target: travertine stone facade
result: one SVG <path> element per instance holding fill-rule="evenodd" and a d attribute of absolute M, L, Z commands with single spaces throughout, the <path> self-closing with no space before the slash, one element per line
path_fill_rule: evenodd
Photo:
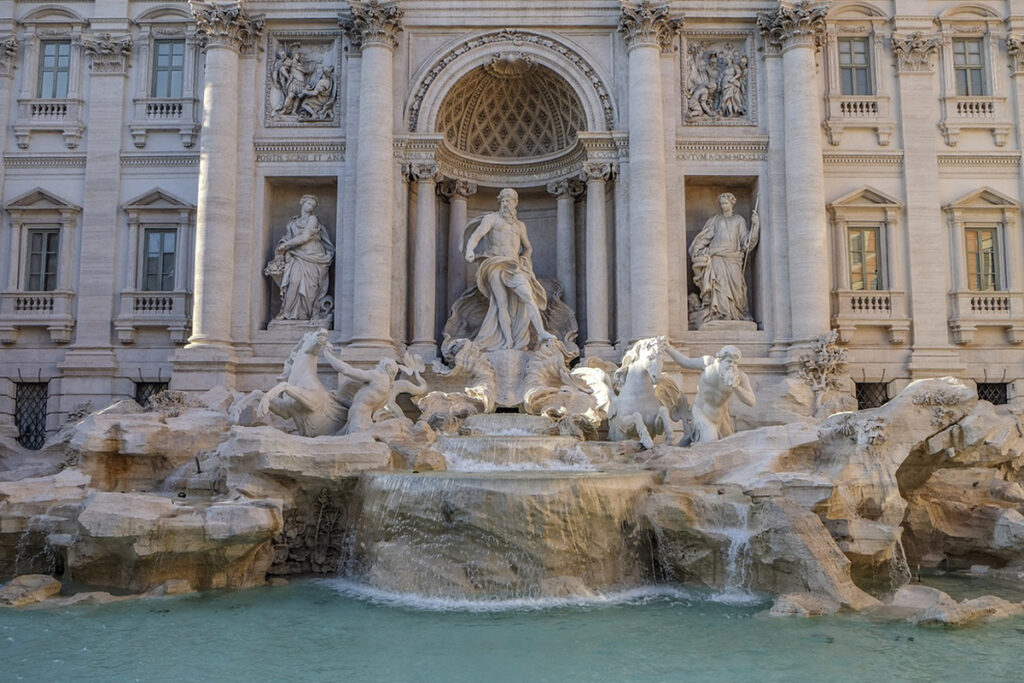
<path fill-rule="evenodd" d="M 81 403 L 100 405 L 163 385 L 194 391 L 220 383 L 243 391 L 268 386 L 288 350 L 311 328 L 300 320 L 279 320 L 280 291 L 264 270 L 303 196 L 317 196 L 316 214 L 337 253 L 328 269 L 329 339 L 347 363 L 364 364 L 408 349 L 435 356 L 450 306 L 476 282 L 476 265 L 463 259 L 465 224 L 495 207 L 500 189 L 515 188 L 538 279 L 556 279 L 579 322 L 583 355 L 616 358 L 638 338 L 664 334 L 690 357 L 736 345 L 754 385 L 791 373 L 812 339 L 833 328 L 851 356 L 849 383 L 886 383 L 891 396 L 912 378 L 950 373 L 1019 393 L 1024 372 L 1024 169 L 1024 0 L 841 0 L 805 3 L 775 0 L 585 0 L 581 2 L 413 0 L 46 3 L 0 0 L 0 284 L 0 429 L 16 433 L 17 398 L 27 385 L 46 383 L 47 428 L 52 432 Z M 735 197 L 735 214 L 760 218 L 760 243 L 741 262 L 751 319 L 699 324 L 690 307 L 697 291 L 688 249 L 725 192 Z"/>

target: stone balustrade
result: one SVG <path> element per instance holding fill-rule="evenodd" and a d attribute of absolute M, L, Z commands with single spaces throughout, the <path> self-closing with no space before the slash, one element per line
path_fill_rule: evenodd
<path fill-rule="evenodd" d="M 121 344 L 134 344 L 138 328 L 148 327 L 165 328 L 169 331 L 173 343 L 180 344 L 185 342 L 191 329 L 190 313 L 192 306 L 192 293 L 182 291 L 166 292 L 130 291 L 123 291 L 120 296 L 120 311 L 114 322 L 114 326 Z"/>
<path fill-rule="evenodd" d="M 993 327 L 1005 329 L 1008 341 L 1013 344 L 1024 344 L 1024 292 L 994 291 L 987 292 L 973 291 L 958 291 L 949 294 L 950 310 L 949 324 L 956 344 L 963 345 L 973 343 L 976 329 L 980 327 Z"/>
<path fill-rule="evenodd" d="M 0 293 L 0 343 L 13 344 L 17 339 L 19 328 L 46 328 L 50 334 L 51 340 L 55 343 L 68 343 L 75 323 L 72 313 L 72 306 L 75 296 L 74 292 L 61 290 L 41 292 L 8 292 Z"/>
<path fill-rule="evenodd" d="M 905 292 L 892 290 L 834 290 L 832 294 L 833 323 L 839 334 L 841 343 L 850 343 L 854 330 L 858 327 L 882 327 L 887 329 L 890 343 L 901 344 L 906 342 L 910 324 L 907 308 Z"/>

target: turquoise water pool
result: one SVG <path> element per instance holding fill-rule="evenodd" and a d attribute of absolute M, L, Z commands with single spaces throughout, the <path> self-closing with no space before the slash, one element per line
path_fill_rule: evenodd
<path fill-rule="evenodd" d="M 1020 681 L 1024 676 L 1024 618 L 966 629 L 922 628 L 903 623 L 878 623 L 856 615 L 811 619 L 778 619 L 762 615 L 768 603 L 728 604 L 674 589 L 648 589 L 585 603 L 420 603 L 402 597 L 368 593 L 345 581 L 307 579 L 281 587 L 61 609 L 0 611 L 0 680 L 283 681 L 857 681 Z"/>

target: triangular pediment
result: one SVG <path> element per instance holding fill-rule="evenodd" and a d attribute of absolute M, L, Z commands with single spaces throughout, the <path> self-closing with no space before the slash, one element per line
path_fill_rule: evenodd
<path fill-rule="evenodd" d="M 176 211 L 185 210 L 194 210 L 195 206 L 182 199 L 161 189 L 157 188 L 147 192 L 125 203 L 123 207 L 125 210 L 146 211 L 172 210 Z"/>
<path fill-rule="evenodd" d="M 997 208 L 1001 209 L 1020 208 L 1020 204 L 1014 199 L 991 188 L 985 187 L 974 191 L 945 206 L 944 210 L 969 208 L 976 209 L 992 209 Z"/>
<path fill-rule="evenodd" d="M 903 204 L 896 198 L 869 186 L 865 186 L 835 200 L 828 205 L 832 208 L 899 208 Z"/>
<path fill-rule="evenodd" d="M 79 211 L 79 207 L 47 191 L 37 187 L 13 199 L 3 207 L 9 211 Z"/>

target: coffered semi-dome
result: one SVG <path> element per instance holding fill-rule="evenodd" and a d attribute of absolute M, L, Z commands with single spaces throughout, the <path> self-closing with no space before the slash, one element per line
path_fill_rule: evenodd
<path fill-rule="evenodd" d="M 545 156 L 570 148 L 576 141 L 576 132 L 586 129 L 586 119 L 580 99 L 566 81 L 549 68 L 535 64 L 526 54 L 499 54 L 485 65 L 472 70 L 457 82 L 444 98 L 438 116 L 438 132 L 443 133 L 447 144 L 452 150 L 479 157 L 500 158 L 525 158 Z"/>

